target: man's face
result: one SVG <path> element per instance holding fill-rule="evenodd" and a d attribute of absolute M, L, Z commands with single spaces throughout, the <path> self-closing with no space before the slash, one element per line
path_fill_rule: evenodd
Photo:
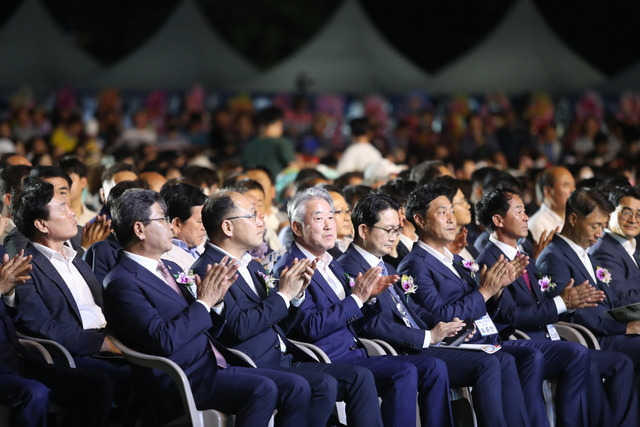
<path fill-rule="evenodd" d="M 557 210 L 563 210 L 567 200 L 570 195 L 575 189 L 575 182 L 570 172 L 563 168 L 558 168 L 553 172 L 554 176 L 554 185 L 549 190 L 549 196 L 551 203 L 551 208 Z"/>
<path fill-rule="evenodd" d="M 527 237 L 528 233 L 528 222 L 529 218 L 526 214 L 524 204 L 520 197 L 516 195 L 512 195 L 509 204 L 509 208 L 506 213 L 501 222 L 502 226 L 502 233 L 511 241 L 507 243 L 517 242 L 518 239 Z"/>
<path fill-rule="evenodd" d="M 612 213 L 609 222 L 609 227 L 611 231 L 628 239 L 634 238 L 640 234 L 640 200 L 630 197 L 622 197 L 619 202 L 615 212 Z"/>
<path fill-rule="evenodd" d="M 263 215 L 257 209 L 256 203 L 250 198 L 240 193 L 232 192 L 230 196 L 235 206 L 235 207 L 227 217 L 236 217 L 249 216 L 256 213 L 253 217 L 237 218 L 229 220 L 232 224 L 233 236 L 233 242 L 244 250 L 249 251 L 261 245 L 263 241 L 264 229 Z"/>
<path fill-rule="evenodd" d="M 196 247 L 203 243 L 206 238 L 206 232 L 202 220 L 202 211 L 203 205 L 191 207 L 191 215 L 185 222 L 179 222 L 178 226 L 174 227 L 174 231 L 176 232 L 176 238 L 186 243 L 188 247 Z"/>
<path fill-rule="evenodd" d="M 45 232 L 50 240 L 58 242 L 63 242 L 73 237 L 78 233 L 77 222 L 74 212 L 70 209 L 67 196 L 59 193 L 55 193 L 53 198 L 47 205 L 49 213 L 49 218 L 42 221 L 45 230 L 40 229 Z"/>
<path fill-rule="evenodd" d="M 82 196 L 82 193 L 87 184 L 86 178 L 82 178 L 76 173 L 72 173 L 69 175 L 72 181 L 72 185 L 70 191 L 70 200 L 73 201 L 80 200 Z"/>
<path fill-rule="evenodd" d="M 397 210 L 391 209 L 387 209 L 379 213 L 379 219 L 372 227 L 366 226 L 361 226 L 358 231 L 363 239 L 363 243 L 364 249 L 376 256 L 381 257 L 389 254 L 391 251 L 395 242 L 398 238 L 400 231 L 400 221 Z M 391 230 L 389 233 L 387 230 Z"/>
<path fill-rule="evenodd" d="M 337 235 L 338 238 L 352 235 L 353 231 L 353 225 L 351 219 L 351 212 L 347 203 L 343 196 L 339 193 L 334 192 L 330 192 L 334 207 Z"/>
<path fill-rule="evenodd" d="M 471 216 L 470 205 L 464 195 L 459 188 L 452 202 L 457 223 L 457 225 L 463 226 L 468 225 L 471 221 Z"/>
<path fill-rule="evenodd" d="M 149 223 L 144 225 L 145 247 L 145 253 L 152 257 L 159 256 L 172 249 L 172 241 L 174 234 L 170 225 L 165 219 L 166 214 L 157 202 L 150 207 Z"/>
<path fill-rule="evenodd" d="M 254 180 L 261 184 L 264 190 L 265 195 L 264 196 L 265 202 L 267 205 L 266 207 L 270 207 L 270 205 L 275 197 L 275 189 L 272 185 L 267 173 L 258 169 L 254 169 L 256 170 L 251 170 L 246 173 L 249 178 Z M 265 212 L 267 209 L 265 208 Z"/>
<path fill-rule="evenodd" d="M 334 247 L 337 235 L 335 217 L 331 206 L 325 199 L 312 199 L 306 203 L 306 210 L 303 223 L 294 222 L 292 225 L 294 233 L 298 238 L 299 243 L 316 256 L 321 256 L 329 249 Z"/>
<path fill-rule="evenodd" d="M 604 229 L 607 225 L 609 215 L 599 209 L 596 209 L 585 217 L 580 219 L 576 214 L 572 213 L 569 218 L 570 224 L 574 227 L 575 243 L 584 249 L 586 249 L 595 244 L 602 235 Z"/>
<path fill-rule="evenodd" d="M 66 179 L 59 177 L 54 177 L 50 178 L 47 178 L 44 180 L 54 186 L 54 195 L 60 195 L 68 199 L 70 191 L 69 185 Z"/>
<path fill-rule="evenodd" d="M 255 202 L 257 211 L 261 214 L 264 214 L 265 208 L 264 209 L 265 204 L 264 193 L 258 189 L 254 189 L 252 190 L 248 190 L 244 195 L 248 197 Z"/>
<path fill-rule="evenodd" d="M 440 196 L 430 202 L 425 217 L 424 230 L 426 235 L 431 242 L 443 246 L 455 240 L 456 234 L 456 225 L 457 225 L 452 203 L 446 196 Z"/>

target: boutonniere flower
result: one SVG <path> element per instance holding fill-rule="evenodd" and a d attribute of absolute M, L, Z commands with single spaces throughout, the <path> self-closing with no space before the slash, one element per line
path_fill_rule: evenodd
<path fill-rule="evenodd" d="M 186 286 L 196 285 L 195 276 L 195 275 L 191 269 L 188 273 L 182 272 L 181 271 L 178 275 L 174 274 L 175 279 L 177 283 Z"/>
<path fill-rule="evenodd" d="M 551 280 L 553 279 L 549 276 L 544 276 L 540 273 L 538 273 L 538 285 L 539 285 L 542 292 L 547 292 L 550 290 L 554 289 L 557 285 Z"/>
<path fill-rule="evenodd" d="M 405 275 L 403 274 L 401 278 L 401 285 L 407 300 L 408 303 L 409 299 L 409 294 L 411 294 L 415 293 L 418 287 L 414 282 L 414 280 L 411 276 Z"/>
<path fill-rule="evenodd" d="M 464 259 L 458 264 L 460 265 L 464 268 L 469 271 L 472 278 L 475 278 L 475 274 L 479 271 L 480 267 L 479 266 L 475 261 L 471 260 L 464 260 Z"/>
<path fill-rule="evenodd" d="M 610 282 L 612 278 L 610 273 L 607 268 L 599 267 L 600 266 L 596 267 L 596 275 L 597 279 L 601 281 L 607 285 L 609 285 Z"/>
<path fill-rule="evenodd" d="M 355 278 L 354 278 L 345 272 L 345 276 L 348 282 L 350 288 L 353 288 L 355 285 Z"/>
<path fill-rule="evenodd" d="M 276 284 L 277 284 L 278 280 L 271 275 L 269 271 L 265 273 L 258 271 L 257 273 L 259 276 L 266 291 L 267 296 L 268 296 L 271 289 L 275 288 Z"/>

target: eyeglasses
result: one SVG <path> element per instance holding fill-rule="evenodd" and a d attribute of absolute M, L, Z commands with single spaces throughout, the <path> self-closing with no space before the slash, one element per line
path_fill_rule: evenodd
<path fill-rule="evenodd" d="M 164 216 L 166 217 L 156 218 L 150 218 L 147 220 L 148 222 L 157 221 L 161 221 L 167 223 L 165 224 L 170 224 L 171 222 L 169 216 Z"/>
<path fill-rule="evenodd" d="M 395 237 L 399 236 L 402 232 L 404 227 L 400 226 L 399 226 L 395 228 L 391 228 L 387 229 L 373 225 L 371 227 L 379 229 L 385 231 L 388 235 L 390 237 Z"/>
<path fill-rule="evenodd" d="M 638 211 L 634 214 L 632 210 L 629 208 L 622 208 L 619 212 L 622 217 L 627 220 L 630 220 L 634 216 L 635 220 L 640 222 L 640 211 Z"/>
<path fill-rule="evenodd" d="M 348 209 L 344 209 L 342 210 L 334 211 L 334 214 L 337 215 L 341 215 L 350 216 L 352 212 L 352 211 Z"/>
<path fill-rule="evenodd" d="M 225 220 L 229 220 L 247 218 L 252 218 L 254 222 L 256 222 L 258 213 L 259 212 L 255 211 L 251 214 L 247 215 L 243 215 L 226 218 Z"/>

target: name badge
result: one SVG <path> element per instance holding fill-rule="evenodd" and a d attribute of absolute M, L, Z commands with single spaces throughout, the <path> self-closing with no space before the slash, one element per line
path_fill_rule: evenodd
<path fill-rule="evenodd" d="M 550 339 L 554 341 L 558 341 L 561 340 L 561 339 L 554 325 L 552 324 L 547 324 L 546 326 L 549 334 Z"/>
<path fill-rule="evenodd" d="M 486 314 L 480 318 L 475 320 L 474 322 L 478 331 L 481 335 L 483 337 L 494 334 L 498 333 L 497 329 L 488 314 Z"/>

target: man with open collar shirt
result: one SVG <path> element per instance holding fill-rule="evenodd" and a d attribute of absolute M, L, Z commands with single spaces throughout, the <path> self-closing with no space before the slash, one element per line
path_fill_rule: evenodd
<path fill-rule="evenodd" d="M 593 307 L 605 296 L 586 282 L 580 286 L 567 285 L 560 295 L 552 297 L 546 292 L 555 285 L 538 271 L 532 262 L 516 281 L 506 288 L 500 301 L 500 307 L 494 318 L 503 336 L 512 332 L 514 327 L 524 332 L 534 340 L 551 341 L 562 343 L 553 323 L 559 320 L 561 315 L 570 311 Z M 590 419 L 600 425 L 634 426 L 638 424 L 637 401 L 632 361 L 626 356 L 617 352 L 589 350 L 592 363 L 589 378 L 589 411 Z M 518 239 L 526 238 L 528 231 L 528 217 L 524 211 L 525 207 L 518 193 L 514 190 L 499 188 L 484 197 L 477 205 L 478 220 L 491 232 L 490 240 L 477 260 L 480 264 L 492 265 L 501 255 L 509 259 L 514 259 L 518 252 Z M 602 377 L 605 379 L 604 391 Z"/>
<path fill-rule="evenodd" d="M 615 206 L 615 210 L 610 216 L 608 226 L 599 240 L 589 249 L 589 253 L 596 259 L 599 265 L 609 270 L 612 278 L 609 285 L 620 300 L 640 301 L 640 255 L 638 251 L 636 238 L 640 235 L 640 188 L 628 186 L 615 188 L 609 195 L 609 200 Z"/>
<path fill-rule="evenodd" d="M 361 329 L 363 318 L 379 311 L 379 304 L 374 297 L 399 278 L 395 276 L 381 276 L 381 267 L 370 268 L 365 274 L 348 279 L 340 265 L 326 252 L 335 245 L 336 229 L 331 196 L 324 189 L 312 187 L 294 195 L 288 203 L 288 212 L 295 241 L 276 265 L 276 273 L 282 273 L 298 259 L 310 259 L 316 261 L 316 268 L 302 304 L 299 317 L 292 331 L 292 337 L 313 343 L 321 348 L 333 362 L 353 364 L 367 368 L 373 373 L 378 392 L 382 399 L 382 416 L 385 426 L 401 426 L 416 425 L 416 393 L 418 398 L 422 426 L 439 426 L 452 425 L 452 416 L 448 396 L 449 383 L 446 366 L 441 360 L 425 356 L 369 356 L 357 336 L 357 330 Z"/>
<path fill-rule="evenodd" d="M 348 425 L 365 427 L 382 425 L 373 375 L 365 368 L 349 365 L 316 363 L 301 350 L 287 339 L 286 334 L 297 315 L 299 306 L 305 298 L 305 289 L 309 283 L 314 269 L 313 260 L 302 259 L 282 273 L 278 284 L 259 262 L 252 260 L 248 252 L 261 244 L 264 230 L 263 219 L 254 202 L 244 195 L 234 191 L 221 190 L 209 197 L 202 210 L 202 219 L 210 240 L 201 256 L 192 266 L 194 274 L 205 275 L 207 265 L 219 262 L 226 256 L 239 260 L 238 277 L 224 298 L 226 322 L 220 337 L 221 343 L 244 352 L 261 368 L 272 370 L 275 377 L 283 375 L 300 376 L 300 381 L 307 381 L 313 391 L 308 417 L 310 426 L 325 426 L 336 400 L 345 400 Z"/>
<path fill-rule="evenodd" d="M 474 320 L 479 332 L 470 342 L 501 344 L 503 348 L 497 353 L 506 352 L 515 357 L 525 398 L 528 403 L 528 413 L 532 426 L 548 425 L 542 393 L 543 378 L 553 377 L 558 378 L 557 399 L 557 423 L 569 427 L 588 424 L 586 376 L 590 361 L 587 349 L 579 345 L 557 346 L 551 343 L 524 340 L 502 341 L 490 316 L 499 308 L 499 302 L 505 288 L 516 279 L 516 273 L 526 265 L 526 257 L 517 257 L 506 265 L 510 267 L 495 284 L 489 280 L 491 271 L 507 262 L 502 255 L 485 275 L 486 265 L 481 271 L 476 264 L 467 262 L 458 256 L 453 256 L 445 246 L 455 239 L 456 225 L 452 203 L 448 196 L 448 188 L 437 184 L 430 184 L 417 189 L 410 197 L 407 208 L 407 218 L 415 223 L 419 236 L 419 242 L 400 265 L 399 272 L 413 277 L 418 287 L 413 299 L 433 315 L 436 321 L 447 321 L 454 317 Z M 480 277 L 479 286 L 474 277 Z"/>
<path fill-rule="evenodd" d="M 480 426 L 509 426 L 526 425 L 528 421 L 524 400 L 514 358 L 506 353 L 499 358 L 480 352 L 439 348 L 439 344 L 443 338 L 459 327 L 462 322 L 457 319 L 447 323 L 434 321 L 429 313 L 410 299 L 399 281 L 378 296 L 381 311 L 365 321 L 362 331 L 364 337 L 382 339 L 393 345 L 400 354 L 415 354 L 436 357 L 446 362 L 452 387 L 472 387 L 475 412 Z M 389 252 L 401 232 L 398 203 L 389 196 L 378 194 L 369 194 L 360 199 L 354 208 L 352 219 L 355 230 L 354 241 L 338 261 L 347 274 L 354 277 L 377 265 L 383 268 L 383 275 L 396 273 L 395 268 L 381 260 L 384 255 Z"/>
<path fill-rule="evenodd" d="M 605 297 L 597 306 L 578 310 L 571 316 L 571 320 L 587 327 L 596 335 L 602 349 L 618 351 L 627 354 L 634 363 L 636 372 L 640 372 L 640 320 L 625 322 L 616 320 L 607 313 L 611 309 L 638 301 L 619 300 L 610 286 L 612 275 L 607 269 L 598 264 L 597 260 L 586 251 L 602 236 L 603 231 L 607 224 L 609 215 L 614 211 L 614 207 L 605 194 L 596 189 L 578 189 L 567 200 L 565 224 L 560 234 L 555 236 L 552 241 L 541 253 L 536 263 L 538 269 L 553 279 L 557 286 L 549 292 L 551 296 L 560 294 L 571 279 L 578 284 L 586 282 L 604 292 Z"/>

